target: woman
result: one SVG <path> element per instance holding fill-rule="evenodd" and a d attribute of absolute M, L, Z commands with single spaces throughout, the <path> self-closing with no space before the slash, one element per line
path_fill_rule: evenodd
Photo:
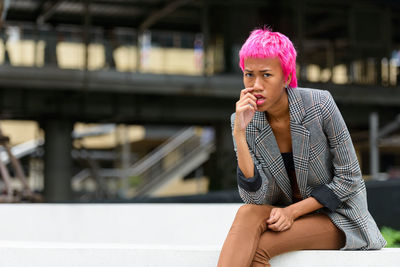
<path fill-rule="evenodd" d="M 236 111 L 231 117 L 233 141 L 238 163 L 238 185 L 240 196 L 246 204 L 240 207 L 225 241 L 219 259 L 218 266 L 270 266 L 269 261 L 273 256 L 290 251 L 308 249 L 381 249 L 386 243 L 367 208 L 366 191 L 350 135 L 343 119 L 332 97 L 328 91 L 301 88 L 297 88 L 296 69 L 296 52 L 291 41 L 282 34 L 265 29 L 258 29 L 253 31 L 242 47 L 239 54 L 245 89 L 241 91 L 240 98 L 236 105 Z"/>

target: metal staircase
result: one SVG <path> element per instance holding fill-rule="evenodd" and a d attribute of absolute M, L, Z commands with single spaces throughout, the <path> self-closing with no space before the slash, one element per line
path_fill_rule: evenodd
<path fill-rule="evenodd" d="M 123 180 L 125 185 L 120 192 L 120 196 L 125 198 L 142 197 L 152 196 L 159 189 L 176 179 L 182 178 L 203 164 L 215 149 L 214 138 L 214 131 L 210 128 L 190 127 L 181 130 L 163 143 L 157 148 L 146 156 L 128 168 L 124 169 L 105 169 L 98 166 L 92 170 L 93 166 L 87 169 L 84 169 L 72 178 L 72 183 L 79 183 L 90 177 L 95 179 L 96 183 L 107 178 L 115 178 Z M 35 152 L 44 142 L 42 139 L 29 141 L 11 148 L 12 154 L 18 159 Z M 78 138 L 84 135 L 98 135 L 97 130 L 101 133 L 108 132 L 113 129 L 113 125 L 103 125 L 93 132 L 81 134 L 75 133 L 72 134 L 73 138 Z M 4 164 L 8 164 L 10 160 L 9 155 L 4 148 L 0 148 L 0 159 Z M 74 150 L 72 154 L 76 157 L 78 152 L 80 157 L 91 158 L 87 151 L 82 151 Z M 98 184 L 99 188 L 106 189 L 104 184 Z M 136 182 L 136 186 L 132 186 L 131 180 Z"/>
<path fill-rule="evenodd" d="M 200 166 L 208 159 L 210 155 L 215 149 L 214 138 L 212 130 L 205 128 L 189 127 L 179 132 L 161 145 L 154 151 L 133 165 L 128 171 L 127 177 L 134 177 L 140 180 L 141 183 L 135 188 L 127 193 L 127 197 L 141 197 L 150 196 L 156 191 L 173 180 L 181 178 L 185 176 Z"/>
<path fill-rule="evenodd" d="M 124 185 L 119 194 L 121 198 L 147 197 L 152 195 L 161 188 L 176 179 L 182 178 L 203 164 L 215 149 L 213 129 L 208 128 L 194 127 L 190 127 L 182 130 L 168 139 L 153 151 L 126 169 L 111 169 L 97 168 L 95 180 L 107 178 L 117 178 L 122 180 Z M 73 183 L 79 183 L 94 174 L 88 169 L 84 169 L 72 178 Z"/>

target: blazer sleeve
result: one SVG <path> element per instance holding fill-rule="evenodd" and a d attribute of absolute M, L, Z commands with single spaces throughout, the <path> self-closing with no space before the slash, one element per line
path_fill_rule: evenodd
<path fill-rule="evenodd" d="M 253 151 L 249 148 L 250 153 L 254 163 L 254 176 L 250 178 L 246 178 L 237 164 L 237 178 L 239 194 L 244 202 L 247 204 L 264 204 L 267 192 L 268 180 L 265 175 L 261 168 L 260 164 L 258 162 L 255 158 Z M 237 160 L 237 146 L 233 134 L 234 123 L 235 117 L 235 112 L 231 116 L 231 122 L 232 136 L 235 154 Z"/>
<path fill-rule="evenodd" d="M 342 116 L 332 96 L 328 91 L 324 91 L 320 104 L 322 119 L 323 129 L 328 140 L 330 152 L 332 157 L 333 169 L 333 178 L 331 182 L 313 190 L 310 195 L 314 197 L 331 211 L 335 211 L 340 204 L 350 198 L 362 188 L 362 176 L 355 150 L 349 132 Z"/>

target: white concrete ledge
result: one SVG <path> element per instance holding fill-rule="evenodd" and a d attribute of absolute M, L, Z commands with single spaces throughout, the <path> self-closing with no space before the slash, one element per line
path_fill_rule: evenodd
<path fill-rule="evenodd" d="M 181 266 L 206 267 L 216 266 L 219 254 L 219 248 L 195 246 L 178 246 L 111 244 L 106 243 L 100 244 L 94 244 L 43 242 L 24 242 L 2 241 L 0 245 L 0 265 L 12 267 L 17 266 L 46 267 L 95 266 L 99 267 L 114 266 L 122 267 L 141 266 L 163 267 L 168 266 Z M 330 250 L 312 251 L 299 251 L 287 253 L 276 257 L 270 262 L 273 267 L 287 266 L 306 267 L 335 267 L 339 266 L 360 267 L 398 267 L 399 263 L 400 249 L 386 248 L 379 251 L 334 251 Z"/>
<path fill-rule="evenodd" d="M 122 267 L 127 266 L 164 266 L 180 266 L 201 267 L 216 266 L 221 247 L 237 210 L 240 204 L 132 204 L 84 205 L 34 204 L 32 205 L 0 205 L 0 212 L 3 216 L 0 220 L 0 266 L 62 267 L 79 266 L 91 267 L 114 266 Z M 271 263 L 273 267 L 287 266 L 308 267 L 312 266 L 325 267 L 337 266 L 366 267 L 399 267 L 400 249 L 386 249 L 378 251 L 338 251 L 316 250 L 291 252 L 275 257 Z"/>

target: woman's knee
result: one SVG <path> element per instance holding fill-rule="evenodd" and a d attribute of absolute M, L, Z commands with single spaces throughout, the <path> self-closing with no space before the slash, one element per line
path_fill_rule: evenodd
<path fill-rule="evenodd" d="M 269 218 L 270 213 L 273 207 L 269 205 L 246 204 L 241 206 L 238 210 L 236 214 L 235 221 L 243 221 L 253 223 L 257 222 L 261 220 Z"/>
<path fill-rule="evenodd" d="M 267 205 L 247 204 L 243 204 L 238 210 L 237 214 L 244 215 L 256 214 L 265 215 L 267 214 L 269 216 L 270 211 L 272 210 L 273 206 Z"/>
<path fill-rule="evenodd" d="M 240 206 L 237 212 L 237 215 L 241 215 L 244 216 L 248 215 L 252 213 L 254 213 L 254 211 L 258 205 L 254 204 L 245 204 L 241 206 Z"/>
<path fill-rule="evenodd" d="M 262 264 L 264 266 L 270 266 L 270 264 L 269 263 L 271 258 L 269 253 L 265 248 L 257 247 L 257 248 L 254 255 L 251 267 L 256 266 L 258 266 Z"/>

